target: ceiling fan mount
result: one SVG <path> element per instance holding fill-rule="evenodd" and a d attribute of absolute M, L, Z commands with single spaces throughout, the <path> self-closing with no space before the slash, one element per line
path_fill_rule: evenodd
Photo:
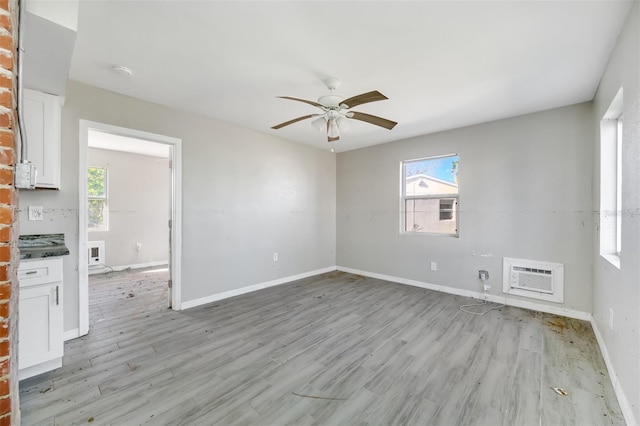
<path fill-rule="evenodd" d="M 346 131 L 349 126 L 349 119 L 353 119 L 376 125 L 390 130 L 398 123 L 379 117 L 354 111 L 350 111 L 350 108 L 367 103 L 389 99 L 378 91 L 372 91 L 348 98 L 334 93 L 341 82 L 335 78 L 331 78 L 324 81 L 331 94 L 319 97 L 317 102 L 302 99 L 293 97 L 281 96 L 280 98 L 292 100 L 305 103 L 321 109 L 322 113 L 306 115 L 271 127 L 276 130 L 299 121 L 314 118 L 311 123 L 313 127 L 321 131 L 326 129 L 327 133 L 328 142 L 333 142 L 339 140 L 340 131 Z"/>

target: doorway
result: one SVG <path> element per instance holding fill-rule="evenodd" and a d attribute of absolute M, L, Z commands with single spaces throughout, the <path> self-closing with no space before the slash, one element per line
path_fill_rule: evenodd
<path fill-rule="evenodd" d="M 79 216 L 79 335 L 87 334 L 89 330 L 89 272 L 105 272 L 157 266 L 168 263 L 168 306 L 175 310 L 180 310 L 181 179 L 181 140 L 161 135 L 88 121 L 80 119 L 79 186 L 80 207 Z M 120 185 L 119 203 L 127 200 L 128 187 L 144 185 L 144 180 L 151 181 L 150 175 L 155 173 L 155 179 L 160 191 L 169 189 L 168 200 L 157 200 L 167 208 L 156 205 L 144 214 L 148 222 L 157 222 L 153 232 L 140 232 L 148 223 L 126 225 L 130 229 L 116 239 L 109 231 L 109 222 L 116 218 L 108 218 L 108 202 L 116 202 L 107 190 L 110 184 L 109 173 L 114 173 L 113 185 Z M 127 210 L 114 210 L 113 216 L 118 216 L 121 224 L 127 215 Z M 144 193 L 150 198 L 140 206 L 153 203 L 161 196 Z M 117 161 L 124 162 L 111 172 L 107 166 Z M 113 260 L 110 265 L 103 260 L 110 252 Z M 140 197 L 132 187 L 128 197 Z M 138 165 L 137 170 L 130 170 L 134 164 Z M 101 187 L 102 178 L 105 186 Z"/>

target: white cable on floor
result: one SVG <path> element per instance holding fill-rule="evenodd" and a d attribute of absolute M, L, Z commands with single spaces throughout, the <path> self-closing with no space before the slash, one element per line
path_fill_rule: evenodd
<path fill-rule="evenodd" d="M 486 300 L 487 296 L 487 290 L 491 287 L 488 285 L 484 285 L 484 284 L 489 277 L 489 273 L 485 270 L 481 270 L 479 273 L 479 278 L 483 283 L 484 291 L 484 300 L 480 303 L 469 304 L 460 306 L 458 310 L 474 315 L 484 315 L 490 311 L 495 309 L 499 309 L 505 306 L 505 304 L 502 304 L 490 307 L 484 311 L 480 312 L 476 312 L 465 309 L 471 307 L 488 305 L 489 302 Z"/>
<path fill-rule="evenodd" d="M 484 315 L 490 311 L 495 309 L 499 309 L 504 307 L 506 305 L 502 304 L 490 307 L 484 311 L 480 312 L 475 312 L 467 310 L 465 308 L 477 306 L 483 306 L 488 304 L 488 300 L 483 300 L 482 303 L 469 304 L 460 306 L 458 310 L 474 315 L 480 315 L 478 316 Z"/>

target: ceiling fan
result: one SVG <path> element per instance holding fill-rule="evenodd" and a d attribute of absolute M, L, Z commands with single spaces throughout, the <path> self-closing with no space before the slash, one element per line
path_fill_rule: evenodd
<path fill-rule="evenodd" d="M 382 127 L 391 130 L 398 124 L 396 122 L 372 115 L 349 110 L 352 108 L 364 104 L 389 99 L 378 91 L 372 91 L 345 99 L 344 97 L 334 93 L 340 82 L 338 79 L 332 78 L 325 81 L 330 93 L 330 94 L 320 97 L 317 102 L 307 100 L 293 97 L 283 96 L 279 98 L 292 100 L 309 104 L 322 110 L 321 113 L 302 116 L 276 125 L 270 128 L 275 130 L 306 119 L 315 118 L 311 123 L 313 127 L 321 131 L 326 130 L 329 143 L 339 140 L 340 132 L 344 132 L 348 129 L 350 119 L 362 121 Z"/>

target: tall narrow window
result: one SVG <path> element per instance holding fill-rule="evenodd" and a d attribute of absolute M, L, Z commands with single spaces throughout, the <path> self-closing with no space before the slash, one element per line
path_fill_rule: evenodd
<path fill-rule="evenodd" d="M 440 234 L 458 236 L 458 183 L 459 161 L 458 154 L 443 156 L 403 161 L 402 165 L 401 228 L 402 232 L 407 233 Z"/>
<path fill-rule="evenodd" d="M 622 87 L 616 95 L 600 123 L 600 233 L 599 238 L 600 254 L 614 265 L 620 268 L 620 256 L 622 249 L 622 223 L 624 219 L 623 215 L 622 178 L 623 110 L 623 92 Z"/>
<path fill-rule="evenodd" d="M 87 175 L 88 220 L 88 231 L 108 231 L 108 214 L 107 191 L 107 169 L 101 168 L 89 167 Z"/>
<path fill-rule="evenodd" d="M 616 123 L 616 254 L 619 256 L 621 252 L 622 224 L 622 145 L 623 123 L 623 116 L 621 114 Z"/>

